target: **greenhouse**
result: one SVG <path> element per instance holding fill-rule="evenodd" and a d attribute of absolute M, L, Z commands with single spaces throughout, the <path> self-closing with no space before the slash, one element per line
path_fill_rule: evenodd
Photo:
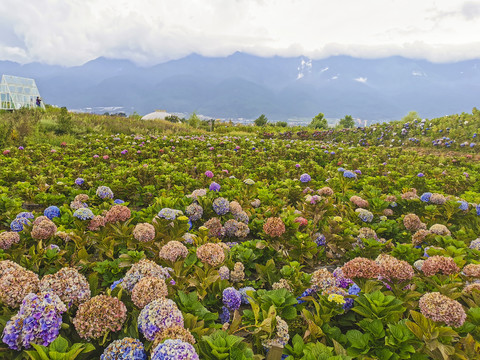
<path fill-rule="evenodd" d="M 15 110 L 24 107 L 31 108 L 38 107 L 45 109 L 44 105 L 34 79 L 20 77 L 7 75 L 3 75 L 0 84 L 0 110 Z"/>

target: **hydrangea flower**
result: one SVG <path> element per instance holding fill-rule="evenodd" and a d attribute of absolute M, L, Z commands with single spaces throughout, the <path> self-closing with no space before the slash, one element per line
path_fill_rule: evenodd
<path fill-rule="evenodd" d="M 205 176 L 209 178 L 213 178 L 214 175 L 213 172 L 208 170 L 208 171 L 205 172 Z"/>
<path fill-rule="evenodd" d="M 251 297 L 247 294 L 247 291 L 257 291 L 252 287 L 249 286 L 241 288 L 238 290 L 241 296 L 241 300 L 242 304 L 246 304 L 247 305 L 249 304 L 249 300 L 247 300 Z"/>
<path fill-rule="evenodd" d="M 156 334 L 166 328 L 176 326 L 184 326 L 184 321 L 182 313 L 177 306 L 172 300 L 164 298 L 160 298 L 149 303 L 143 308 L 138 318 L 138 330 L 144 335 L 147 340 L 152 341 L 154 340 Z"/>
<path fill-rule="evenodd" d="M 220 198 L 216 198 L 213 202 L 213 208 L 216 214 L 221 216 L 226 214 L 228 213 L 230 208 L 230 204 L 228 200 L 222 197 L 218 197 Z"/>
<path fill-rule="evenodd" d="M 199 357 L 192 345 L 188 343 L 178 339 L 167 339 L 166 341 L 158 345 L 153 351 L 151 360 L 199 360 Z"/>
<path fill-rule="evenodd" d="M 343 172 L 343 177 L 348 178 L 356 178 L 356 174 L 351 171 L 347 170 Z"/>
<path fill-rule="evenodd" d="M 216 192 L 220 191 L 221 186 L 217 183 L 216 182 L 212 182 L 209 187 L 209 190 L 212 191 L 216 191 Z"/>
<path fill-rule="evenodd" d="M 233 311 L 239 309 L 241 304 L 241 294 L 235 288 L 231 287 L 229 287 L 224 290 L 222 294 L 222 300 L 224 305 L 229 309 Z"/>
<path fill-rule="evenodd" d="M 355 211 L 360 219 L 365 222 L 371 222 L 373 219 L 373 213 L 370 212 L 370 211 L 363 209 L 359 208 L 361 209 L 356 209 Z"/>
<path fill-rule="evenodd" d="M 55 217 L 60 217 L 60 209 L 56 206 L 48 206 L 44 211 L 44 216 L 45 216 L 51 220 Z"/>
<path fill-rule="evenodd" d="M 162 208 L 158 214 L 158 217 L 163 218 L 167 220 L 175 220 L 177 216 L 179 216 L 183 215 L 183 212 L 179 210 L 168 208 Z"/>
<path fill-rule="evenodd" d="M 468 202 L 464 201 L 457 201 L 458 204 L 459 202 L 459 209 L 463 211 L 468 211 L 468 207 L 469 208 Z"/>
<path fill-rule="evenodd" d="M 75 210 L 75 212 L 73 214 L 74 217 L 79 219 L 82 220 L 92 220 L 94 217 L 93 211 L 88 208 L 82 208 Z"/>
<path fill-rule="evenodd" d="M 80 186 L 84 184 L 84 179 L 82 178 L 76 178 L 78 179 L 74 179 L 76 180 L 74 181 L 76 185 Z"/>
<path fill-rule="evenodd" d="M 38 294 L 30 293 L 24 299 L 18 313 L 9 320 L 4 328 L 2 340 L 6 344 L 12 349 L 19 350 L 23 347 L 27 349 L 31 348 L 31 343 L 47 346 L 58 337 L 60 328 L 62 323 L 62 313 L 67 310 L 64 304 L 57 295 L 49 293 L 42 293 Z"/>
<path fill-rule="evenodd" d="M 300 180 L 302 183 L 306 183 L 311 181 L 311 176 L 309 174 L 305 173 L 300 176 Z"/>
<path fill-rule="evenodd" d="M 99 360 L 147 360 L 147 355 L 144 348 L 143 344 L 139 340 L 132 338 L 127 337 L 120 340 L 116 340 L 109 344 L 107 348 L 106 347 L 104 351 Z"/>
<path fill-rule="evenodd" d="M 113 199 L 114 195 L 112 191 L 109 187 L 105 186 L 99 186 L 96 191 L 96 195 L 102 199 Z"/>
<path fill-rule="evenodd" d="M 432 195 L 432 193 L 431 192 L 427 192 L 423 194 L 422 194 L 420 198 L 421 201 L 424 202 L 429 202 Z"/>

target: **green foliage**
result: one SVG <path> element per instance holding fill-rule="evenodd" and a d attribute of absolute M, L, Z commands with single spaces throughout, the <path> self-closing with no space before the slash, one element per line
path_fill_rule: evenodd
<path fill-rule="evenodd" d="M 255 127 L 256 126 L 263 127 L 267 125 L 268 121 L 267 117 L 263 114 L 261 114 L 258 118 L 254 120 Z"/>
<path fill-rule="evenodd" d="M 355 122 L 352 116 L 351 115 L 347 115 L 339 121 L 338 126 L 342 128 L 351 128 L 355 126 Z"/>
<path fill-rule="evenodd" d="M 403 305 L 402 301 L 391 295 L 386 295 L 377 290 L 377 291 L 367 294 L 363 294 L 355 299 L 355 305 L 352 310 L 365 318 L 374 320 L 378 319 L 383 324 L 397 322 L 403 315 L 406 309 Z"/>
<path fill-rule="evenodd" d="M 72 133 L 73 129 L 73 120 L 66 107 L 62 107 L 60 112 L 61 113 L 57 115 L 56 124 L 57 122 L 56 134 L 65 134 Z"/>
<path fill-rule="evenodd" d="M 202 359 L 209 360 L 242 360 L 253 359 L 253 352 L 243 341 L 242 337 L 231 335 L 224 331 L 218 330 L 208 336 L 204 336 L 198 344 L 199 354 Z"/>
<path fill-rule="evenodd" d="M 95 350 L 95 347 L 90 343 L 76 343 L 71 345 L 66 339 L 59 335 L 48 347 L 31 343 L 35 350 L 24 351 L 31 360 L 72 360 L 76 359 L 80 355 L 88 353 Z"/>
<path fill-rule="evenodd" d="M 320 342 L 311 342 L 305 343 L 302 338 L 298 334 L 293 337 L 292 341 L 292 345 L 286 345 L 285 347 L 284 354 L 289 355 L 285 360 L 347 360 L 352 359 L 352 357 L 342 354 L 335 355 L 336 351 L 331 347 L 326 346 Z"/>
<path fill-rule="evenodd" d="M 327 119 L 324 118 L 324 114 L 322 113 L 320 113 L 314 117 L 308 126 L 314 129 L 328 129 L 328 124 Z"/>

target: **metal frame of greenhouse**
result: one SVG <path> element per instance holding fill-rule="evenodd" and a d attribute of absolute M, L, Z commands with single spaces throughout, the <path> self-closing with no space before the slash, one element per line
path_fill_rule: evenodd
<path fill-rule="evenodd" d="M 46 109 L 42 100 L 39 107 L 36 104 L 36 98 L 41 96 L 34 79 L 20 77 L 8 75 L 3 75 L 0 84 L 0 110 L 16 110 L 23 107 L 32 108 L 40 107 L 38 108 Z"/>

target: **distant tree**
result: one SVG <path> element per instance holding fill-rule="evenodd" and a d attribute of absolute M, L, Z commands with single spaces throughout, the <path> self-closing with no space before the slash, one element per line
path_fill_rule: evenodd
<path fill-rule="evenodd" d="M 257 126 L 261 126 L 261 127 L 265 126 L 268 122 L 268 121 L 267 117 L 263 114 L 262 113 L 254 122 L 254 124 Z"/>
<path fill-rule="evenodd" d="M 279 121 L 274 124 L 278 127 L 287 127 L 288 125 L 288 123 L 284 121 Z"/>
<path fill-rule="evenodd" d="M 411 122 L 415 120 L 419 120 L 420 122 L 421 118 L 420 115 L 415 111 L 410 111 L 407 115 L 402 118 L 402 122 Z"/>
<path fill-rule="evenodd" d="M 73 130 L 73 120 L 66 107 L 62 107 L 58 116 L 57 114 L 56 122 L 57 128 L 56 126 L 55 133 L 58 134 L 64 134 L 71 133 Z"/>
<path fill-rule="evenodd" d="M 174 115 L 170 115 L 170 116 L 165 117 L 165 121 L 166 120 L 172 123 L 178 123 L 180 122 L 180 118 L 178 116 Z"/>
<path fill-rule="evenodd" d="M 324 118 L 324 114 L 322 113 L 320 113 L 314 117 L 309 125 L 309 127 L 316 129 L 328 129 L 328 124 L 327 119 Z"/>
<path fill-rule="evenodd" d="M 198 128 L 200 125 L 201 121 L 199 117 L 197 116 L 195 112 L 193 112 L 189 119 L 187 121 L 188 125 L 194 128 Z"/>
<path fill-rule="evenodd" d="M 346 115 L 344 118 L 339 121 L 338 125 L 343 128 L 351 128 L 355 126 L 355 122 L 352 116 L 350 115 Z"/>

